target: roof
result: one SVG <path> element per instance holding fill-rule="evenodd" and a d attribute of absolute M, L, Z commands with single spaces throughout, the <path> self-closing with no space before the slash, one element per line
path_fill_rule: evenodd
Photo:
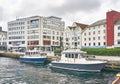
<path fill-rule="evenodd" d="M 83 29 L 85 28 L 89 25 L 85 24 L 75 22 L 77 26 L 81 26 L 79 27 Z"/>
<path fill-rule="evenodd" d="M 50 16 L 47 18 L 52 18 L 60 20 L 63 19 L 55 16 Z"/>
<path fill-rule="evenodd" d="M 89 27 L 94 26 L 106 24 L 106 19 L 101 19 L 103 20 L 99 20 L 90 25 Z"/>
<path fill-rule="evenodd" d="M 74 53 L 81 54 L 86 54 L 88 52 L 81 51 L 78 49 L 70 49 L 62 51 L 62 54 L 76 54 Z"/>

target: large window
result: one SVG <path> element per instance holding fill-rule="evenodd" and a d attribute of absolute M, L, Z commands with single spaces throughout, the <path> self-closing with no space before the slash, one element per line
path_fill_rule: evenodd
<path fill-rule="evenodd" d="M 39 25 L 39 19 L 33 19 L 35 20 L 31 20 L 30 23 L 30 27 L 33 28 L 37 28 Z"/>
<path fill-rule="evenodd" d="M 120 26 L 118 26 L 118 30 L 120 30 Z"/>
<path fill-rule="evenodd" d="M 120 36 L 120 32 L 119 31 L 118 36 Z"/>
<path fill-rule="evenodd" d="M 118 40 L 117 43 L 120 44 L 120 40 Z"/>

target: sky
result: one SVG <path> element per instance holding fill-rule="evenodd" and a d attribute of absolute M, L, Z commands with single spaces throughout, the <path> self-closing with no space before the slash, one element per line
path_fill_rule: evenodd
<path fill-rule="evenodd" d="M 6 31 L 7 31 L 7 22 L 14 20 L 17 18 L 23 18 L 31 16 L 37 16 L 35 15 L 42 16 L 46 16 L 44 17 L 50 16 L 54 16 L 62 18 L 63 21 L 65 21 L 65 26 L 71 26 L 73 22 L 77 22 L 90 25 L 91 24 L 98 20 L 105 19 L 106 17 L 106 12 L 113 10 L 120 11 L 120 0 L 0 0 L 0 26 L 2 26 L 3 30 Z"/>

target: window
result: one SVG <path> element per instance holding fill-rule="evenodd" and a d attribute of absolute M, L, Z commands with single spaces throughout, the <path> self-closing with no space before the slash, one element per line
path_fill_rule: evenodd
<path fill-rule="evenodd" d="M 93 37 L 93 40 L 95 40 L 95 37 Z"/>
<path fill-rule="evenodd" d="M 95 31 L 93 31 L 93 36 L 95 33 Z"/>
<path fill-rule="evenodd" d="M 100 31 L 98 31 L 98 34 L 100 34 Z"/>
<path fill-rule="evenodd" d="M 118 26 L 118 30 L 120 30 L 120 26 Z"/>
<path fill-rule="evenodd" d="M 91 43 L 89 43 L 89 46 L 91 46 Z"/>
<path fill-rule="evenodd" d="M 78 54 L 75 54 L 75 58 L 78 58 Z"/>
<path fill-rule="evenodd" d="M 84 41 L 86 41 L 86 38 L 84 38 Z"/>
<path fill-rule="evenodd" d="M 93 46 L 95 46 L 95 43 L 93 43 Z"/>
<path fill-rule="evenodd" d="M 53 41 L 55 39 L 53 35 Z"/>
<path fill-rule="evenodd" d="M 86 46 L 86 42 L 84 45 Z"/>
<path fill-rule="evenodd" d="M 103 30 L 103 33 L 105 33 L 105 30 Z"/>
<path fill-rule="evenodd" d="M 90 31 L 89 34 L 90 35 L 91 35 Z"/>
<path fill-rule="evenodd" d="M 106 45 L 105 41 L 103 44 Z"/>
<path fill-rule="evenodd" d="M 65 57 L 68 58 L 67 54 L 65 54 Z"/>
<path fill-rule="evenodd" d="M 120 44 L 120 40 L 118 40 L 117 43 Z"/>
<path fill-rule="evenodd" d="M 120 32 L 119 31 L 118 36 L 120 36 Z"/>
<path fill-rule="evenodd" d="M 72 54 L 72 58 L 74 58 L 74 54 Z"/>
<path fill-rule="evenodd" d="M 100 40 L 100 36 L 99 35 L 98 40 Z"/>
<path fill-rule="evenodd" d="M 92 38 L 89 38 L 89 42 L 91 39 Z"/>
<path fill-rule="evenodd" d="M 84 36 L 86 36 L 86 33 L 84 33 Z"/>
<path fill-rule="evenodd" d="M 98 42 L 98 46 L 100 46 L 100 42 Z"/>
<path fill-rule="evenodd" d="M 105 24 L 102 26 L 105 27 Z"/>
<path fill-rule="evenodd" d="M 103 36 L 103 39 L 105 39 L 105 36 Z"/>

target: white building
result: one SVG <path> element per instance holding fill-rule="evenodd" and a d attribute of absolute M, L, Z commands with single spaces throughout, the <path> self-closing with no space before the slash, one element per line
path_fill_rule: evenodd
<path fill-rule="evenodd" d="M 2 31 L 2 27 L 0 27 L 0 51 L 7 50 L 7 32 L 6 31 Z"/>
<path fill-rule="evenodd" d="M 120 47 L 120 20 L 116 22 L 114 26 L 114 47 Z"/>
<path fill-rule="evenodd" d="M 66 44 L 64 45 L 68 48 L 109 48 L 120 47 L 120 12 L 119 12 L 112 10 L 113 11 L 108 11 L 106 14 L 106 18 L 107 19 L 99 20 L 88 26 L 89 25 L 84 26 L 84 28 L 82 28 L 82 25 L 79 25 L 75 23 L 73 23 L 73 25 L 66 28 L 65 35 L 66 36 L 65 39 L 66 39 L 65 42 Z"/>
<path fill-rule="evenodd" d="M 8 22 L 8 50 L 16 51 L 17 50 L 25 49 L 27 44 L 26 38 L 27 40 L 26 35 L 26 31 L 27 25 L 26 27 L 27 22 L 26 24 L 26 18 L 21 18 L 23 19 L 17 19 L 13 21 Z"/>
<path fill-rule="evenodd" d="M 84 27 L 85 29 L 88 25 L 75 22 L 71 25 L 73 26 L 70 26 L 66 27 L 65 31 L 64 40 L 64 46 L 65 50 L 67 48 L 81 48 L 82 44 L 82 32 L 84 29 Z"/>
<path fill-rule="evenodd" d="M 105 48 L 106 46 L 106 20 L 104 19 L 102 20 L 96 21 L 96 22 L 86 27 L 84 31 L 83 29 L 82 36 L 82 48 Z"/>
<path fill-rule="evenodd" d="M 60 46 L 60 38 L 63 38 L 63 34 L 65 25 L 64 21 L 60 20 L 62 19 L 57 17 L 52 16 L 48 17 L 34 16 L 33 17 L 29 17 L 25 18 L 17 19 L 14 21 L 8 22 L 8 43 L 10 47 L 10 49 L 12 49 L 13 51 L 13 49 L 17 50 L 25 48 L 28 49 L 32 49 L 37 48 L 42 50 L 49 51 L 53 50 Z"/>

